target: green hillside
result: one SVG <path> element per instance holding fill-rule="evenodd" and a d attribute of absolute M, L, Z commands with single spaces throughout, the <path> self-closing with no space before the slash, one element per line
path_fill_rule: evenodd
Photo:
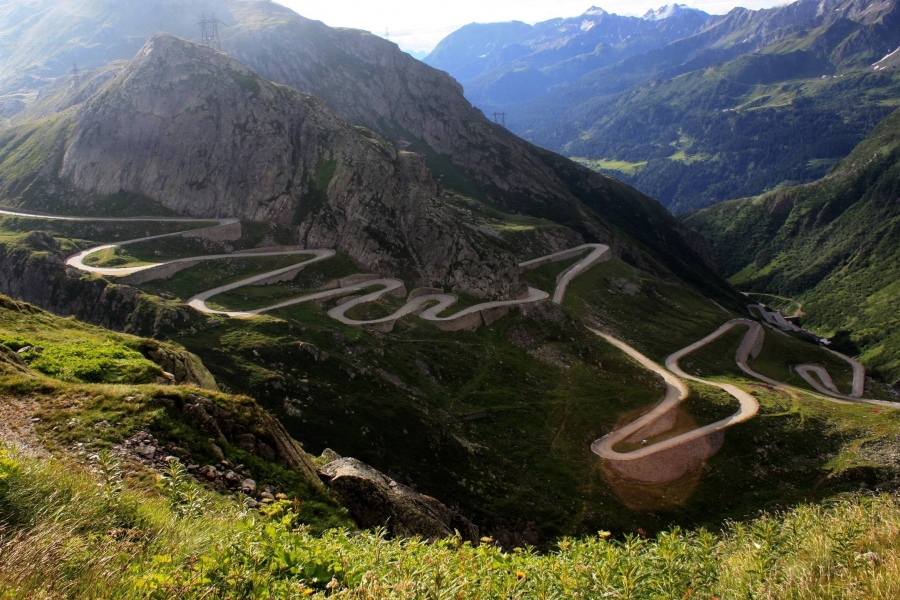
<path fill-rule="evenodd" d="M 311 390 L 317 401 L 301 408 L 313 429 L 327 427 L 328 406 L 345 398 L 343 428 L 385 449 L 387 437 L 402 437 L 407 455 L 447 446 L 465 437 L 469 448 L 447 465 L 470 483 L 469 498 L 507 503 L 519 515 L 536 515 L 546 494 L 563 510 L 573 499 L 569 485 L 595 513 L 579 536 L 548 539 L 540 553 L 520 539 L 501 547 L 489 529 L 476 547 L 458 540 L 389 539 L 380 532 L 358 532 L 334 499 L 301 471 L 245 451 L 227 439 L 210 440 L 203 424 L 176 406 L 200 395 L 261 436 L 266 430 L 266 416 L 252 398 L 181 386 L 145 384 L 139 372 L 107 385 L 45 369 L 39 355 L 11 351 L 22 343 L 41 344 L 47 356 L 55 344 L 94 343 L 124 352 L 157 342 L 104 331 L 0 297 L 0 437 L 0 544 L 0 597 L 133 598 L 371 598 L 452 597 L 593 598 L 598 596 L 736 598 L 750 590 L 763 597 L 808 599 L 824 597 L 887 599 L 897 594 L 900 511 L 893 495 L 850 494 L 819 506 L 802 504 L 760 517 L 760 506 L 778 507 L 869 483 L 897 430 L 897 414 L 769 393 L 761 386 L 749 386 L 764 404 L 764 416 L 730 433 L 726 448 L 704 470 L 704 482 L 688 479 L 666 488 L 618 486 L 614 496 L 583 453 L 579 423 L 622 414 L 630 404 L 608 398 L 624 393 L 639 403 L 638 383 L 648 397 L 657 393 L 653 381 L 605 345 L 581 345 L 578 355 L 569 354 L 573 342 L 556 342 L 550 355 L 570 366 L 541 369 L 506 339 L 537 338 L 540 319 L 509 319 L 495 331 L 441 336 L 429 331 L 417 350 L 456 364 L 432 363 L 432 386 L 397 366 L 412 355 L 410 349 L 376 353 L 378 364 L 429 391 L 457 388 L 466 361 L 481 360 L 485 367 L 443 412 L 431 398 L 383 394 L 370 382 L 363 396 L 352 386 L 334 387 L 329 373 L 352 365 L 331 345 L 331 358 L 304 363 L 303 379 L 340 392 L 336 399 Z M 187 475 L 182 464 L 216 462 L 216 451 L 282 492 L 275 501 L 258 508 Z M 647 295 L 636 291 L 655 284 L 620 264 L 594 273 L 594 284 L 619 286 L 619 300 L 604 308 L 609 319 L 623 306 L 665 304 L 662 287 Z M 691 358 L 692 370 L 747 385 L 722 358 L 732 353 L 738 339 L 728 338 Z M 572 387 L 549 392 L 549 399 L 496 396 L 495 378 L 527 377 L 534 386 L 567 379 Z M 263 351 L 267 327 L 298 327 L 293 317 L 244 329 L 231 323 L 228 337 Z M 168 467 L 151 466 L 128 446 L 129 440 L 148 435 L 168 454 Z M 459 421 L 438 444 L 416 445 L 434 427 L 421 419 L 427 410 L 446 424 L 461 414 L 488 416 Z M 388 413 L 390 398 L 402 412 L 359 433 L 348 425 L 370 405 Z M 470 467 L 500 447 L 509 455 L 486 480 Z M 413 329 L 368 343 L 373 350 L 412 345 Z M 336 336 L 307 314 L 305 338 L 317 341 Z M 74 351 L 63 358 L 71 374 L 81 373 L 90 360 Z M 254 370 L 287 358 L 284 345 L 257 359 Z M 541 434 L 539 415 L 548 408 L 562 427 Z M 735 524 L 709 518 L 729 507 L 735 517 L 753 517 Z M 689 405 L 700 422 L 707 416 L 701 395 Z M 348 336 L 357 350 L 371 334 Z M 689 292 L 670 298 L 688 310 Z M 582 402 L 574 388 L 593 394 Z M 710 529 L 695 529 L 691 523 L 708 522 Z M 567 325 L 561 335 L 578 334 Z M 134 365 L 148 362 L 136 354 Z"/>
<path fill-rule="evenodd" d="M 402 319 L 389 333 L 344 326 L 324 314 L 336 301 L 299 305 L 253 319 L 226 319 L 180 310 L 176 302 L 216 285 L 215 276 L 225 281 L 274 266 L 270 263 L 228 260 L 190 268 L 167 282 L 151 282 L 135 288 L 114 285 L 118 305 L 134 291 L 141 294 L 140 311 L 121 317 L 134 330 L 154 330 L 200 356 L 223 389 L 253 396 L 315 455 L 329 447 L 417 485 L 421 491 L 461 508 L 489 534 L 512 543 L 550 543 L 560 535 L 583 535 L 601 528 L 616 532 L 664 530 L 669 524 L 717 526 L 727 518 L 745 518 L 762 508 L 824 498 L 856 488 L 861 480 L 875 487 L 892 479 L 891 464 L 858 451 L 859 440 L 879 441 L 894 431 L 893 412 L 873 417 L 868 406 L 843 407 L 814 399 L 788 399 L 755 385 L 767 416 L 730 431 L 723 449 L 698 481 L 688 476 L 674 501 L 659 499 L 669 488 L 611 485 L 600 461 L 590 452 L 590 442 L 659 401 L 661 388 L 656 380 L 588 330 L 587 325 L 615 333 L 657 361 L 704 336 L 736 315 L 685 284 L 615 259 L 592 268 L 573 282 L 563 308 L 541 305 L 515 312 L 475 332 L 445 332 L 413 316 Z M 33 224 L 55 234 L 56 246 L 36 233 L 23 232 L 27 219 L 3 220 L 9 231 L 0 241 L 1 263 L 23 274 L 29 282 L 40 276 L 55 282 L 54 293 L 63 299 L 103 281 L 86 276 L 70 281 L 55 266 L 66 252 L 123 236 L 128 230 L 116 225 L 67 226 L 35 220 Z M 255 308 L 303 293 L 352 272 L 342 258 L 300 272 L 291 282 L 237 289 L 221 300 L 236 308 Z M 699 388 L 687 406 L 687 422 L 714 420 L 735 409 L 730 402 Z M 795 384 L 789 367 L 797 359 L 774 337 L 758 368 Z M 827 364 L 838 382 L 846 379 L 832 358 L 813 345 L 796 342 L 804 347 L 802 362 Z M 564 262 L 525 273 L 530 284 L 551 288 Z M 251 246 L 265 230 L 247 223 L 245 238 L 230 243 L 238 247 Z M 719 362 L 703 374 L 732 376 L 726 367 L 733 348 L 718 355 Z M 387 314 L 398 306 L 388 297 L 357 316 Z M 652 510 L 632 502 L 635 495 L 652 499 Z M 766 454 L 750 451 L 766 439 Z M 83 442 L 94 444 L 89 428 Z M 171 242 L 158 240 L 161 251 Z M 738 376 L 739 385 L 753 385 Z M 177 320 L 167 314 L 179 309 Z"/>
<path fill-rule="evenodd" d="M 713 240 L 715 258 L 731 281 L 744 291 L 770 293 L 793 298 L 803 303 L 803 324 L 824 336 L 835 337 L 839 347 L 862 356 L 862 361 L 892 382 L 900 378 L 900 348 L 898 291 L 900 248 L 900 112 L 895 112 L 876 127 L 872 134 L 822 180 L 812 184 L 790 188 L 751 199 L 729 202 L 685 216 L 684 222 Z"/>
<path fill-rule="evenodd" d="M 387 539 L 377 533 L 334 530 L 319 537 L 303 525 L 290 501 L 281 501 L 261 513 L 251 514 L 235 502 L 215 497 L 178 480 L 180 494 L 169 487 L 140 486 L 87 472 L 86 468 L 0 452 L 0 515 L 15 524 L 6 529 L 0 583 L 5 597 L 74 597 L 86 599 L 253 598 L 459 598 L 491 600 L 498 598 L 735 598 L 753 596 L 796 600 L 833 597 L 873 600 L 889 600 L 900 594 L 897 539 L 900 511 L 894 496 L 852 498 L 823 507 L 808 506 L 761 517 L 749 524 L 733 524 L 721 532 L 675 530 L 649 539 L 638 535 L 612 539 L 605 530 L 581 540 L 561 539 L 550 553 L 540 554 L 531 549 L 504 552 L 485 537 L 478 548 L 455 540 L 427 544 L 421 540 Z M 183 500 L 185 492 L 194 495 L 193 507 Z"/>

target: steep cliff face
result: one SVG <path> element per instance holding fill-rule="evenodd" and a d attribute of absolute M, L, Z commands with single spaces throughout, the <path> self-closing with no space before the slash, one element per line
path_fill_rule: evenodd
<path fill-rule="evenodd" d="M 534 146 L 491 121 L 464 98 L 462 87 L 446 73 L 438 71 L 400 51 L 396 45 L 363 31 L 330 28 L 273 3 L 246 1 L 229 4 L 236 25 L 226 31 L 222 41 L 224 49 L 265 78 L 314 95 L 351 122 L 374 129 L 397 145 L 420 153 L 443 186 L 510 211 L 545 218 L 575 229 L 585 240 L 609 243 L 616 253 L 666 276 L 673 274 L 715 295 L 729 295 L 720 279 L 702 265 L 703 261 L 678 233 L 685 229 L 652 200 L 615 181 Z"/>
<path fill-rule="evenodd" d="M 548 204 L 570 204 L 574 199 L 566 195 L 561 181 L 531 150 L 530 145 L 490 121 L 464 98 L 462 87 L 447 74 L 436 70 L 400 51 L 396 45 L 363 31 L 330 28 L 319 22 L 306 19 L 281 6 L 254 2 L 235 2 L 231 12 L 240 23 L 252 21 L 253 27 L 239 26 L 227 32 L 222 44 L 228 52 L 265 78 L 314 95 L 351 122 L 373 129 L 404 147 L 416 150 L 428 156 L 430 165 L 445 178 L 444 184 L 465 187 L 464 178 L 485 189 L 479 191 L 499 204 L 508 204 L 517 196 L 526 201 Z"/>
<path fill-rule="evenodd" d="M 419 156 L 398 150 L 371 132 L 349 125 L 314 98 L 264 81 L 239 62 L 214 51 L 164 34 L 150 40 L 132 62 L 77 112 L 59 175 L 79 190 L 102 197 L 124 192 L 142 195 L 178 213 L 200 217 L 223 216 L 293 225 L 297 241 L 311 247 L 338 247 L 363 269 L 408 277 L 419 284 L 438 285 L 482 296 L 508 296 L 518 291 L 518 272 L 514 258 L 491 248 L 479 234 L 463 227 L 439 199 L 438 186 Z"/>

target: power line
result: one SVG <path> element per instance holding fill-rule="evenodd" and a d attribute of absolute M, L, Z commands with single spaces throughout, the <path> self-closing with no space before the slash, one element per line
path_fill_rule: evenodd
<path fill-rule="evenodd" d="M 216 50 L 221 51 L 221 46 L 218 29 L 219 24 L 228 27 L 225 23 L 217 19 L 213 13 L 209 20 L 203 14 L 201 20 L 197 25 L 201 28 L 201 44 L 205 45 Z"/>
<path fill-rule="evenodd" d="M 503 112 L 494 112 L 492 115 L 496 124 L 499 124 L 505 128 L 506 126 L 506 119 L 507 113 Z"/>

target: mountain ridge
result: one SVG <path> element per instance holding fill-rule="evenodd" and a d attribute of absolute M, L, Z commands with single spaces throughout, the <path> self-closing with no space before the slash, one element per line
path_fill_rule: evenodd
<path fill-rule="evenodd" d="M 399 152 L 375 135 L 354 129 L 310 96 L 268 84 L 234 59 L 165 34 L 152 38 L 125 69 L 97 90 L 96 95 L 68 113 L 70 126 L 57 176 L 81 194 L 105 198 L 119 193 L 138 194 L 176 213 L 202 217 L 228 217 L 293 224 L 297 241 L 315 247 L 337 247 L 366 269 L 404 274 L 424 284 L 457 287 L 471 294 L 507 297 L 518 293 L 517 269 L 513 257 L 491 248 L 484 236 L 460 225 L 438 200 L 438 187 L 417 155 Z"/>
<path fill-rule="evenodd" d="M 822 180 L 748 199 L 732 201 L 685 215 L 683 220 L 713 241 L 713 252 L 726 275 L 743 290 L 797 297 L 808 314 L 801 322 L 829 337 L 835 337 L 837 345 L 856 355 L 892 382 L 900 380 L 900 365 L 896 359 L 898 344 L 894 289 L 898 283 L 896 248 L 900 247 L 897 237 L 900 151 L 900 112 L 895 111 Z"/>
<path fill-rule="evenodd" d="M 894 0 L 866 3 L 849 0 L 801 0 L 785 6 L 759 10 L 736 8 L 724 15 L 710 17 L 699 29 L 674 41 L 658 40 L 651 48 L 583 73 L 562 85 L 519 86 L 515 78 L 492 81 L 496 94 L 470 78 L 463 79 L 469 100 L 487 112 L 505 112 L 510 127 L 528 140 L 606 171 L 656 198 L 676 213 L 786 185 L 818 179 L 838 160 L 847 155 L 890 110 L 889 102 L 899 88 L 897 71 L 870 66 L 900 46 L 897 24 L 900 9 Z M 542 82 L 549 69 L 564 68 L 563 62 L 551 68 L 528 63 L 528 58 L 511 57 L 502 64 L 520 77 Z M 729 131 L 741 131 L 739 148 L 725 139 Z M 535 91 L 527 98 L 514 96 L 519 88 Z M 807 139 L 810 127 L 818 131 L 818 141 Z M 460 77 L 469 76 L 463 67 L 456 67 Z"/>

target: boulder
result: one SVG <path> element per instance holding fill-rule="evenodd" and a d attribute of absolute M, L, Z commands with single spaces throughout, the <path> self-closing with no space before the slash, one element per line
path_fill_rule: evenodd
<path fill-rule="evenodd" d="M 418 493 L 406 486 L 398 483 L 372 467 L 354 458 L 341 458 L 327 464 L 319 470 L 320 477 L 336 493 L 359 526 L 369 528 L 384 526 L 392 536 L 419 536 L 431 540 L 453 536 L 457 531 L 463 540 L 478 543 L 478 528 L 465 517 L 433 498 Z"/>

